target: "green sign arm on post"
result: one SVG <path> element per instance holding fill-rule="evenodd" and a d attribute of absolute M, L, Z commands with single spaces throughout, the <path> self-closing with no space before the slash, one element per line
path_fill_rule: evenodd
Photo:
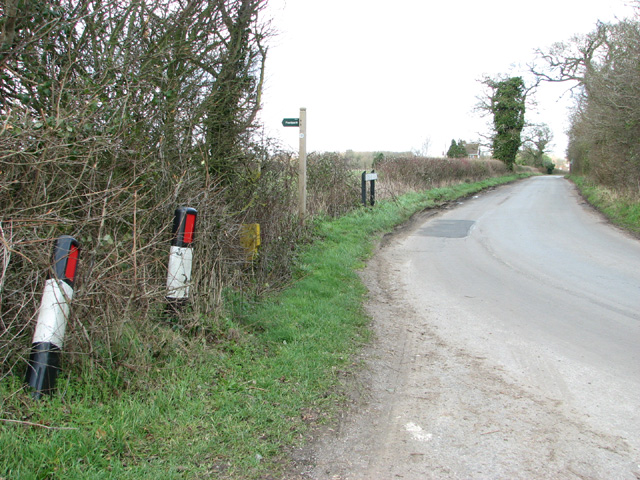
<path fill-rule="evenodd" d="M 285 127 L 299 127 L 300 125 L 300 119 L 298 118 L 284 118 L 282 121 L 282 125 Z"/>

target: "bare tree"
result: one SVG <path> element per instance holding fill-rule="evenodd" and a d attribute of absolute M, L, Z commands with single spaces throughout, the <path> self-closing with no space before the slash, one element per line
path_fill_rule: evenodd
<path fill-rule="evenodd" d="M 539 51 L 541 65 L 531 68 L 543 81 L 564 82 L 575 82 L 576 104 L 569 133 L 570 142 L 568 152 L 573 169 L 587 173 L 602 183 L 628 189 L 640 189 L 637 179 L 640 173 L 640 146 L 637 141 L 640 135 L 640 82 L 637 72 L 637 60 L 640 56 L 640 23 L 636 20 L 625 20 L 612 24 L 598 23 L 595 30 L 587 35 L 573 38 L 569 42 L 556 44 L 547 51 Z"/>
<path fill-rule="evenodd" d="M 415 150 L 415 154 L 422 157 L 428 157 L 431 146 L 431 137 L 427 136 L 424 140 L 420 148 Z"/>
<path fill-rule="evenodd" d="M 553 135 L 548 125 L 544 124 L 532 125 L 526 130 L 525 137 L 523 141 L 523 150 L 521 154 L 525 163 L 537 167 L 543 167 L 543 162 L 546 155 L 552 145 Z"/>

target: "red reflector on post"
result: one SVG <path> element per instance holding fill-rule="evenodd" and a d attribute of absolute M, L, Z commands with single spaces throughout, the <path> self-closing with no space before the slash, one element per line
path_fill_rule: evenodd
<path fill-rule="evenodd" d="M 187 214 L 186 218 L 183 242 L 189 244 L 193 242 L 194 235 L 194 231 L 196 216 L 195 214 Z"/>
<path fill-rule="evenodd" d="M 74 282 L 78 260 L 79 252 L 78 247 L 72 244 L 67 260 L 65 271 L 65 277 L 72 282 Z"/>
<path fill-rule="evenodd" d="M 182 248 L 190 247 L 195 237 L 195 228 L 197 212 L 194 208 L 186 207 L 178 207 L 175 211 L 173 226 L 173 236 L 171 245 Z"/>
<path fill-rule="evenodd" d="M 54 266 L 54 277 L 66 283 L 73 288 L 79 257 L 79 242 L 73 238 L 67 235 L 63 235 L 56 241 L 53 258 Z"/>

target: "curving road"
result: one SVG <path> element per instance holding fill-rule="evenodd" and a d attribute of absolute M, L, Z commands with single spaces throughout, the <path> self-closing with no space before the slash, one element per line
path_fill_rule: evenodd
<path fill-rule="evenodd" d="M 640 242 L 611 226 L 581 200 L 570 182 L 559 176 L 533 178 L 480 194 L 420 224 L 381 250 L 370 264 L 365 278 L 372 296 L 369 308 L 379 338 L 365 357 L 369 367 L 361 381 L 368 387 L 369 398 L 332 433 L 318 442 L 312 478 L 352 479 L 495 478 L 567 478 L 640 479 Z"/>
<path fill-rule="evenodd" d="M 597 426 L 624 436 L 640 448 L 640 242 L 613 228 L 581 200 L 570 183 L 561 177 L 546 176 L 534 178 L 482 196 L 425 224 L 408 239 L 403 247 L 411 256 L 406 268 L 407 282 L 419 308 L 439 311 L 438 327 L 466 349 L 488 357 L 505 368 L 520 384 L 538 388 L 545 394 L 569 403 L 591 417 Z"/>

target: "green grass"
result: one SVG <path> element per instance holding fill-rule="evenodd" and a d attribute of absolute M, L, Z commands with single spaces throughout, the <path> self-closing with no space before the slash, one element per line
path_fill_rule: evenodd
<path fill-rule="evenodd" d="M 97 479 L 264 478 L 267 473 L 279 479 L 287 464 L 286 450 L 304 440 L 308 426 L 333 416 L 344 398 L 342 385 L 345 372 L 354 371 L 353 355 L 370 337 L 363 305 L 367 292 L 357 275 L 381 235 L 409 219 L 411 215 L 426 208 L 525 176 L 521 175 L 409 194 L 394 201 L 379 202 L 374 208 L 363 208 L 336 220 L 316 220 L 314 241 L 299 254 L 294 280 L 288 289 L 258 303 L 247 302 L 237 293 L 233 299 L 235 314 L 226 319 L 224 334 L 184 336 L 163 326 L 165 340 L 174 344 L 170 353 L 149 370 L 134 366 L 108 371 L 87 372 L 86 378 L 78 379 L 63 374 L 58 383 L 58 394 L 35 403 L 22 388 L 22 377 L 8 377 L 0 380 L 0 419 L 0 479 Z"/>
<path fill-rule="evenodd" d="M 631 198 L 613 190 L 594 183 L 583 177 L 572 175 L 569 177 L 576 185 L 588 202 L 603 213 L 611 222 L 639 235 L 640 231 L 640 201 L 636 198 Z"/>

